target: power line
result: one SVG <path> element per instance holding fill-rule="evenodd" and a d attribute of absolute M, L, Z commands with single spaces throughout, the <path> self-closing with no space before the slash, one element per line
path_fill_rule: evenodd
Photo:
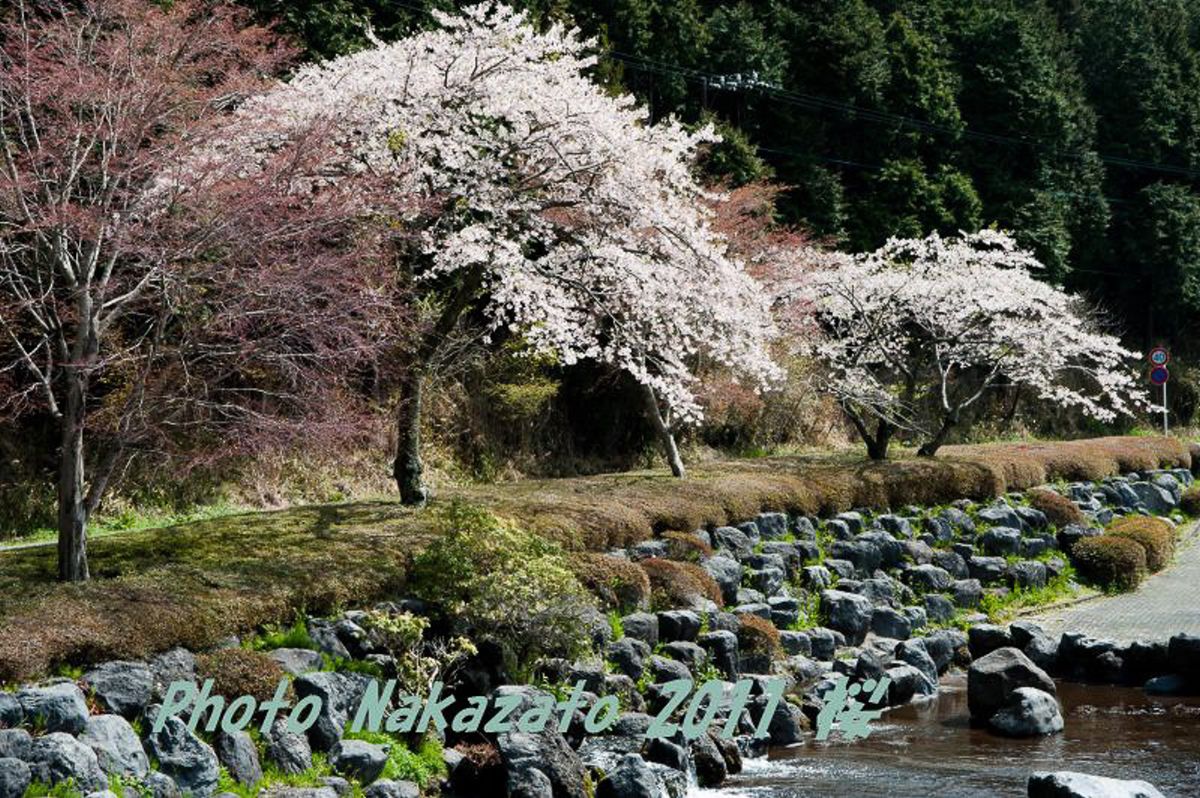
<path fill-rule="evenodd" d="M 1113 166 L 1172 174 L 1200 181 L 1200 171 L 1184 167 L 1105 154 L 1066 150 L 1036 139 L 969 129 L 958 129 L 896 113 L 866 108 L 846 102 L 795 90 L 789 90 L 758 80 L 730 82 L 726 76 L 621 52 L 615 49 L 606 49 L 598 52 L 642 71 L 680 77 L 701 82 L 707 92 L 708 87 L 728 91 L 756 91 L 769 95 L 785 104 L 810 110 L 830 110 L 850 114 L 867 121 L 894 124 L 921 132 L 959 136 L 989 143 L 1028 147 L 1055 155 L 1084 160 L 1093 154 L 1099 161 Z M 881 169 L 885 167 L 864 164 L 812 154 L 791 153 L 760 146 L 763 151 L 813 158 L 856 168 Z M 393 5 L 426 14 L 433 9 L 393 0 Z M 1104 197 L 1110 203 L 1127 203 L 1123 199 Z M 1072 196 L 1087 197 L 1097 196 L 1066 192 L 1055 192 Z"/>
<path fill-rule="evenodd" d="M 895 113 L 865 108 L 846 102 L 798 91 L 785 89 L 758 81 L 737 83 L 731 88 L 721 75 L 623 53 L 617 50 L 607 50 L 602 53 L 636 69 L 703 82 L 706 87 L 738 92 L 755 91 L 769 96 L 791 106 L 812 110 L 831 110 L 849 114 L 871 122 L 895 124 L 922 132 L 959 136 L 989 143 L 1021 146 L 1042 150 L 1051 154 L 1083 160 L 1092 154 L 1101 162 L 1115 166 L 1174 174 L 1200 181 L 1200 170 L 1168 164 L 1138 160 L 1107 154 L 1064 150 L 1036 139 L 999 134 L 965 128 L 961 130 Z"/>

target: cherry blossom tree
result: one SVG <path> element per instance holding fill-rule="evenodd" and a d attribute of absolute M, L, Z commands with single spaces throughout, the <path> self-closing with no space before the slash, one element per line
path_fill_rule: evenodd
<path fill-rule="evenodd" d="M 396 263 L 421 315 L 417 334 L 408 342 L 399 391 L 394 474 L 404 502 L 425 501 L 419 446 L 422 380 L 450 334 L 468 328 L 481 337 L 506 328 L 524 335 L 535 351 L 552 351 L 566 365 L 587 357 L 625 370 L 643 386 L 649 417 L 658 429 L 675 475 L 685 474 L 672 433 L 673 425 L 698 419 L 692 363 L 701 356 L 726 364 L 754 386 L 769 383 L 779 373 L 767 350 L 774 331 L 766 299 L 711 225 L 709 199 L 690 169 L 698 147 L 714 137 L 708 130 L 691 133 L 672 121 L 654 124 L 629 95 L 613 96 L 590 79 L 592 45 L 558 24 L 536 31 L 522 15 L 503 5 L 483 4 L 466 9 L 461 16 L 435 15 L 441 28 L 301 70 L 288 83 L 240 108 L 226 141 L 196 157 L 202 165 L 248 152 L 272 153 L 315 124 L 328 125 L 339 150 L 312 178 L 337 183 L 376 177 L 390 181 L 393 199 L 407 198 L 414 210 L 384 220 L 415 235 L 396 254 Z"/>
<path fill-rule="evenodd" d="M 262 438 L 289 429 L 278 418 L 325 417 L 356 363 L 371 357 L 382 331 L 372 309 L 391 304 L 384 281 L 373 282 L 346 264 L 359 261 L 370 237 L 360 237 L 336 192 L 300 194 L 293 183 L 309 173 L 317 148 L 306 145 L 256 163 L 256 172 L 243 175 L 192 170 L 182 179 L 178 167 L 189 152 L 223 131 L 216 123 L 291 56 L 289 49 L 234 5 L 178 0 L 167 7 L 139 0 L 17 1 L 0 16 L 0 371 L 6 388 L 0 406 L 6 420 L 29 414 L 53 419 L 60 431 L 58 482 L 58 567 L 61 580 L 88 579 L 87 525 L 114 477 L 133 455 L 207 444 L 209 451 L 240 452 Z"/>
<path fill-rule="evenodd" d="M 810 286 L 816 318 L 826 335 L 811 346 L 831 371 L 827 385 L 866 444 L 871 458 L 883 459 L 893 436 L 902 430 L 924 438 L 919 454 L 932 456 L 963 421 L 963 414 L 1002 380 L 1026 387 L 1036 395 L 1106 422 L 1146 405 L 1130 360 L 1136 357 L 1114 337 L 1098 330 L 1096 319 L 1084 301 L 1034 277 L 1042 265 L 1004 233 L 987 231 L 945 239 L 936 234 L 920 240 L 891 240 L 877 251 L 854 257 L 842 256 L 835 266 L 815 274 Z"/>

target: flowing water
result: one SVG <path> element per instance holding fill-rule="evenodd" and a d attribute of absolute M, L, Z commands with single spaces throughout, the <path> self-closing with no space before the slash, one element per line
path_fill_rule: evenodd
<path fill-rule="evenodd" d="M 1120 778 L 1146 779 L 1170 798 L 1200 797 L 1200 699 L 1149 698 L 1140 689 L 1058 683 L 1066 731 L 1052 737 L 1014 740 L 998 737 L 968 724 L 965 677 L 944 679 L 937 697 L 921 704 L 902 706 L 871 723 L 872 734 L 864 741 L 813 743 L 773 750 L 768 759 L 747 760 L 747 769 L 720 790 L 700 793 L 715 798 L 805 798 L 823 796 L 854 798 L 992 798 L 996 796 L 1026 796 L 1026 779 L 1034 770 L 1073 770 Z"/>

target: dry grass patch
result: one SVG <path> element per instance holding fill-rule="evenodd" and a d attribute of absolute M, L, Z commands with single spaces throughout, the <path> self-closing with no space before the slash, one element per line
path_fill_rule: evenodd
<path fill-rule="evenodd" d="M 1069 499 L 1053 491 L 1045 489 L 1035 489 L 1027 492 L 1026 496 L 1031 507 L 1040 511 L 1046 516 L 1049 523 L 1058 528 L 1073 524 L 1084 524 L 1086 519 L 1077 506 Z"/>
<path fill-rule="evenodd" d="M 781 642 L 779 632 L 772 623 L 760 617 L 753 615 L 743 615 L 739 617 L 738 644 L 740 649 L 749 653 L 765 655 L 773 659 L 777 658 L 781 652 Z"/>
<path fill-rule="evenodd" d="M 280 681 L 285 678 L 285 673 L 279 664 L 264 653 L 240 648 L 228 648 L 197 656 L 196 664 L 197 676 L 201 683 L 208 678 L 213 680 L 212 693 L 233 700 L 243 695 L 253 696 L 258 703 L 272 699 Z"/>
<path fill-rule="evenodd" d="M 622 558 L 601 554 L 581 552 L 573 554 L 568 558 L 568 565 L 580 583 L 599 600 L 604 609 L 626 613 L 648 606 L 650 598 L 650 582 L 646 572 L 636 564 Z"/>
<path fill-rule="evenodd" d="M 688 605 L 697 598 L 710 599 L 719 606 L 723 606 L 723 600 L 720 588 L 710 574 L 695 564 L 657 558 L 651 558 L 637 563 L 645 572 L 649 580 L 651 592 L 651 606 L 657 610 L 666 610 Z"/>

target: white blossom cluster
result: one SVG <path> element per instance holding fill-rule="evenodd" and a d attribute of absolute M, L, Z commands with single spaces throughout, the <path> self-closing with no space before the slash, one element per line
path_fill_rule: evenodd
<path fill-rule="evenodd" d="M 692 367 L 699 356 L 720 362 L 760 387 L 780 375 L 767 350 L 776 333 L 767 299 L 713 228 L 705 194 L 690 172 L 697 145 L 714 138 L 710 130 L 690 134 L 673 121 L 652 124 L 630 95 L 612 95 L 589 78 L 591 43 L 559 25 L 537 32 L 520 12 L 489 3 L 466 9 L 461 16 L 437 15 L 440 28 L 300 70 L 287 84 L 246 102 L 236 113 L 228 138 L 192 163 L 198 171 L 224 159 L 244 173 L 247 159 L 273 157 L 307 135 L 328 136 L 337 148 L 313 173 L 314 181 L 341 181 L 361 176 L 383 181 L 399 205 L 440 210 L 406 221 L 419 230 L 423 264 L 415 279 L 423 286 L 445 285 L 472 273 L 480 275 L 492 327 L 509 326 L 568 364 L 587 357 L 625 369 L 685 418 L 698 418 Z"/>
<path fill-rule="evenodd" d="M 877 251 L 854 257 L 844 256 L 836 267 L 817 273 L 809 285 L 817 318 L 827 335 L 813 344 L 813 351 L 830 369 L 828 388 L 847 406 L 905 428 L 919 428 L 917 403 L 925 401 L 939 408 L 941 414 L 954 414 L 975 403 L 1002 378 L 1031 389 L 1036 395 L 1103 421 L 1130 414 L 1147 404 L 1129 362 L 1136 354 L 1123 348 L 1117 338 L 1099 331 L 1083 300 L 1035 278 L 1031 272 L 1040 268 L 1039 262 L 1004 233 L 985 231 L 946 239 L 936 234 L 920 240 L 891 240 Z"/>

